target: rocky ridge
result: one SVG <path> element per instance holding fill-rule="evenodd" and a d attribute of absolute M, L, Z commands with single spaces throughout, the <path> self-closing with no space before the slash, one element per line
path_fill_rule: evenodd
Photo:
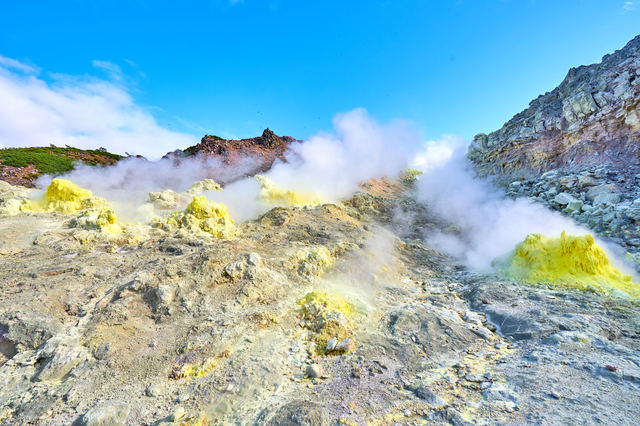
<path fill-rule="evenodd" d="M 200 143 L 184 150 L 177 150 L 167 154 L 164 158 L 170 158 L 178 161 L 183 157 L 197 156 L 204 159 L 212 158 L 219 159 L 223 165 L 241 168 L 245 175 L 249 176 L 265 172 L 270 169 L 276 159 L 285 161 L 285 153 L 293 143 L 298 143 L 299 141 L 290 136 L 278 136 L 268 128 L 263 131 L 262 135 L 257 137 L 237 140 L 227 140 L 216 136 L 206 135 L 202 138 Z"/>

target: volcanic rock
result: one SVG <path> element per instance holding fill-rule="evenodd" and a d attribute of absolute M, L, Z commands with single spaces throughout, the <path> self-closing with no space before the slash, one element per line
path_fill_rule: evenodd
<path fill-rule="evenodd" d="M 164 158 L 172 158 L 179 161 L 180 157 L 191 156 L 199 156 L 203 158 L 212 158 L 219 159 L 223 164 L 242 168 L 245 176 L 251 176 L 268 171 L 272 166 L 276 159 L 286 161 L 285 154 L 292 144 L 301 142 L 289 136 L 278 136 L 268 128 L 263 131 L 261 136 L 246 139 L 234 140 L 227 140 L 216 136 L 206 135 L 202 138 L 200 143 L 182 151 L 178 150 L 167 154 Z M 223 178 L 220 183 L 226 183 Z"/>
<path fill-rule="evenodd" d="M 637 174 L 640 167 L 640 36 L 636 36 L 622 49 L 604 56 L 601 63 L 571 69 L 558 87 L 532 101 L 527 109 L 516 115 L 500 129 L 487 135 L 481 133 L 475 137 L 469 149 L 469 156 L 476 164 L 476 168 L 481 175 L 496 174 L 524 175 L 539 174 L 552 169 L 610 164 L 616 167 L 619 172 L 625 175 Z"/>

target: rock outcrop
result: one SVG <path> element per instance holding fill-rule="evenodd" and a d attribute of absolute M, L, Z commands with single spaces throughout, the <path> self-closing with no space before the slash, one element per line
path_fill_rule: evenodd
<path fill-rule="evenodd" d="M 622 49 L 604 56 L 601 63 L 571 69 L 558 87 L 532 101 L 527 109 L 516 115 L 500 129 L 487 135 L 477 134 L 469 148 L 469 158 L 476 163 L 478 172 L 482 175 L 518 175 L 530 176 L 554 169 L 609 164 L 619 168 L 621 174 L 636 174 L 640 166 L 640 36 L 636 36 Z"/>
<path fill-rule="evenodd" d="M 217 136 L 205 135 L 200 143 L 184 150 L 177 150 L 167 154 L 164 158 L 171 158 L 179 161 L 180 158 L 191 156 L 199 156 L 203 158 L 218 158 L 223 164 L 244 168 L 246 176 L 250 176 L 268 171 L 276 159 L 285 160 L 284 154 L 289 148 L 291 144 L 299 141 L 290 136 L 278 136 L 268 128 L 263 131 L 261 136 L 252 138 L 236 140 L 226 140 Z"/>

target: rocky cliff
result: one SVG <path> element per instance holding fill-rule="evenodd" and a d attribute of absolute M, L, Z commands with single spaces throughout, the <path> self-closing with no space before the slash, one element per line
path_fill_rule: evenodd
<path fill-rule="evenodd" d="M 607 163 L 623 168 L 622 172 L 637 173 L 640 161 L 640 36 L 636 36 L 623 49 L 604 56 L 601 63 L 572 68 L 559 86 L 532 101 L 527 109 L 517 114 L 500 129 L 487 135 L 479 134 L 475 136 L 469 150 L 469 156 L 476 164 L 481 175 L 493 174 L 529 175 L 559 168 L 573 168 Z"/>
<path fill-rule="evenodd" d="M 489 134 L 477 134 L 469 148 L 468 156 L 481 176 L 492 175 L 514 197 L 526 197 L 560 211 L 624 247 L 636 262 L 640 262 L 640 36 L 636 36 L 622 49 L 604 56 L 601 63 L 571 69 L 558 87 L 532 101 L 527 109 L 517 114 L 500 129 Z"/>

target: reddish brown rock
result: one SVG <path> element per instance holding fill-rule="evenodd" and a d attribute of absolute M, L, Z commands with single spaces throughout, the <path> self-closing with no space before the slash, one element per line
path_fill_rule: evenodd
<path fill-rule="evenodd" d="M 12 185 L 19 186 L 30 187 L 28 188 L 34 187 L 34 181 L 40 174 L 34 165 L 29 165 L 25 167 L 14 167 L 0 164 L 0 179 L 7 182 Z"/>
<path fill-rule="evenodd" d="M 268 128 L 263 131 L 261 136 L 252 138 L 236 140 L 226 140 L 216 136 L 205 135 L 200 143 L 183 151 L 177 151 L 167 154 L 165 157 L 179 160 L 180 157 L 197 156 L 204 158 L 216 158 L 226 165 L 245 167 L 244 176 L 249 176 L 265 172 L 271 168 L 276 159 L 285 160 L 285 152 L 290 148 L 291 144 L 300 142 L 289 136 L 278 136 Z"/>

